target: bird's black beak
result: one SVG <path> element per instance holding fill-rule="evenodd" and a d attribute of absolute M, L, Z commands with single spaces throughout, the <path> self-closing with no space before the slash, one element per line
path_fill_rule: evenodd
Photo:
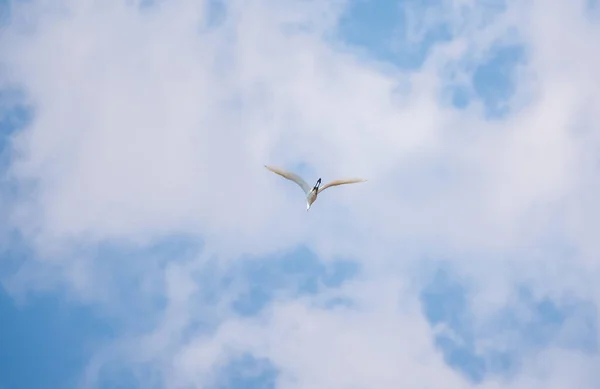
<path fill-rule="evenodd" d="M 314 188 L 317 189 L 318 189 L 321 183 L 321 178 L 319 178 Z"/>

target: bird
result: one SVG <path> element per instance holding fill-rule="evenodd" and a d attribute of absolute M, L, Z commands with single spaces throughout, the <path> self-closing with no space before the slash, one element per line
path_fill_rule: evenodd
<path fill-rule="evenodd" d="M 340 179 L 332 181 L 321 187 L 320 186 L 322 181 L 320 177 L 312 188 L 306 183 L 306 181 L 296 174 L 282 169 L 270 166 L 263 165 L 269 170 L 285 178 L 294 182 L 300 186 L 306 195 L 307 206 L 306 211 L 308 212 L 313 203 L 314 203 L 321 192 L 330 187 L 346 184 L 365 182 L 368 180 L 360 178 L 352 179 Z"/>

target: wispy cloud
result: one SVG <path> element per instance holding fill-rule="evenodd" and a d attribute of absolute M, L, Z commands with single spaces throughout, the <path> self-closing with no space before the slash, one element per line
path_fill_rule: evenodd
<path fill-rule="evenodd" d="M 115 328 L 72 378 L 82 387 L 111 387 L 111 382 L 143 387 L 219 387 L 336 388 L 390 387 L 590 388 L 597 383 L 598 225 L 600 218 L 597 152 L 600 141 L 600 89 L 597 9 L 583 1 L 495 1 L 445 0 L 422 2 L 294 1 L 38 1 L 9 1 L 0 39 L 0 199 L 3 286 L 16 298 L 30 292 L 61 293 L 62 298 L 86 305 Z M 265 162 L 298 169 L 310 179 L 364 175 L 368 183 L 326 193 L 307 214 L 299 189 L 264 170 Z"/>

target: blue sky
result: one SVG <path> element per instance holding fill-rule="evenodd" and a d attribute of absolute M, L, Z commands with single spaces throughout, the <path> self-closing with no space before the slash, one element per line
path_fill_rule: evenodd
<path fill-rule="evenodd" d="M 593 234 L 597 215 L 594 152 L 599 142 L 597 55 L 591 49 L 600 37 L 596 7 L 565 0 L 545 8 L 543 2 L 466 1 L 234 2 L 92 2 L 63 1 L 62 8 L 39 1 L 5 1 L 1 3 L 0 74 L 0 323 L 0 389 L 71 388 L 298 388 L 399 387 L 592 388 L 598 377 L 598 245 Z M 262 164 L 287 166 L 308 177 L 359 174 L 370 179 L 363 187 L 331 189 L 306 213 L 300 190 L 263 169 Z"/>

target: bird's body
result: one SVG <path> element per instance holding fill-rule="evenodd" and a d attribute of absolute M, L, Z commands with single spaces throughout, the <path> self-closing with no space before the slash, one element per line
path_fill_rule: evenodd
<path fill-rule="evenodd" d="M 367 180 L 361 179 L 345 179 L 332 181 L 320 188 L 321 182 L 321 178 L 318 179 L 315 185 L 311 188 L 302 178 L 295 174 L 281 169 L 272 167 L 265 165 L 267 169 L 281 176 L 298 184 L 303 190 L 305 192 L 307 204 L 307 211 L 308 211 L 321 192 L 329 187 L 353 183 L 364 182 Z"/>
<path fill-rule="evenodd" d="M 312 204 L 316 201 L 318 194 L 318 192 L 313 189 L 311 189 L 307 196 L 307 210 L 309 209 Z"/>

